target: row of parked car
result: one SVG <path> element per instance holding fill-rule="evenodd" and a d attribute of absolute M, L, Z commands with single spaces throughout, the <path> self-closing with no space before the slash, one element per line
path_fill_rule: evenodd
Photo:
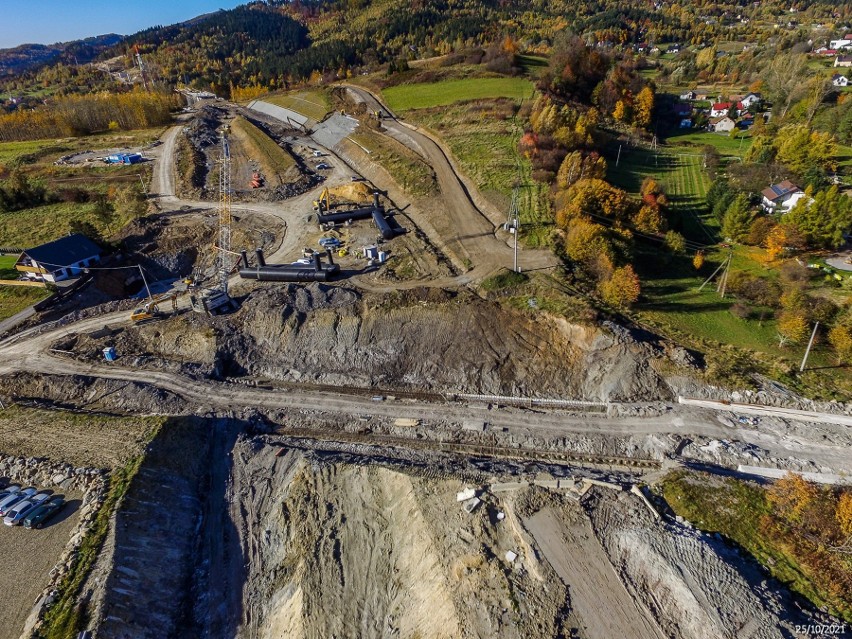
<path fill-rule="evenodd" d="M 44 524 L 60 510 L 64 504 L 64 497 L 60 495 L 52 495 L 47 492 L 40 492 L 34 487 L 23 488 L 19 485 L 10 485 L 0 491 L 0 515 L 3 519 L 3 523 L 8 526 L 22 525 L 27 528 L 42 528 Z"/>

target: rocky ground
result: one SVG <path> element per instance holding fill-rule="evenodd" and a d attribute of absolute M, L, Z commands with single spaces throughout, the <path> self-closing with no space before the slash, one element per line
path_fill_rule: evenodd
<path fill-rule="evenodd" d="M 187 314 L 140 326 L 123 328 L 111 335 L 79 335 L 59 341 L 55 347 L 88 359 L 100 359 L 103 346 L 114 345 L 121 356 L 145 355 L 140 364 L 157 367 L 180 367 L 216 377 L 252 377 L 288 381 L 429 391 L 555 397 L 595 400 L 636 401 L 671 398 L 673 394 L 654 364 L 673 364 L 662 349 L 622 329 L 616 331 L 576 324 L 542 313 L 534 315 L 508 309 L 471 293 L 424 289 L 382 294 L 363 294 L 341 286 L 285 284 L 252 290 L 243 300 L 239 313 L 212 319 Z"/>

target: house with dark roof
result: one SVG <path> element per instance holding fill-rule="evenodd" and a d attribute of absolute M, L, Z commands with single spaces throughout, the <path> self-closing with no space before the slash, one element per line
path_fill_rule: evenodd
<path fill-rule="evenodd" d="M 787 179 L 778 184 L 772 185 L 762 191 L 762 199 L 761 206 L 769 213 L 775 212 L 778 208 L 789 209 L 788 203 L 794 195 L 801 192 L 800 188 Z"/>
<path fill-rule="evenodd" d="M 75 233 L 56 240 L 24 251 L 17 260 L 15 268 L 27 278 L 33 280 L 53 283 L 79 276 L 84 269 L 100 262 L 101 250 L 96 244 L 82 234 Z"/>
<path fill-rule="evenodd" d="M 845 87 L 849 85 L 849 80 L 846 76 L 839 74 L 834 74 L 832 78 L 832 82 L 833 86 L 838 87 Z"/>

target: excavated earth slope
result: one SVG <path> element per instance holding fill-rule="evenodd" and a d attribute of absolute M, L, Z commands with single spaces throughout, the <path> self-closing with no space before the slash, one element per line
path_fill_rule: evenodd
<path fill-rule="evenodd" d="M 567 604 L 566 591 L 548 565 L 540 564 L 523 537 L 508 504 L 499 504 L 508 517 L 498 521 L 494 499 L 469 515 L 456 500 L 461 481 L 425 479 L 380 466 L 354 465 L 308 461 L 301 452 L 284 449 L 279 457 L 275 448 L 245 439 L 234 448 L 233 503 L 239 503 L 236 526 L 242 537 L 248 570 L 244 588 L 245 618 L 237 636 L 269 638 L 346 637 L 382 639 L 395 637 L 441 639 L 480 637 L 515 639 L 560 636 L 560 619 Z M 504 559 L 507 549 L 519 553 L 514 563 Z"/>
<path fill-rule="evenodd" d="M 56 345 L 96 360 L 105 344 L 115 345 L 121 356 L 146 355 L 139 365 L 165 367 L 178 364 L 199 374 L 226 377 L 250 376 L 288 381 L 426 391 L 545 396 L 620 401 L 637 401 L 671 398 L 672 392 L 655 368 L 660 363 L 673 368 L 661 347 L 615 325 L 597 327 L 575 324 L 541 312 L 531 313 L 514 310 L 467 292 L 456 293 L 435 289 L 362 295 L 348 288 L 313 284 L 308 286 L 284 285 L 253 290 L 236 314 L 210 319 L 188 314 L 126 329 L 115 335 L 104 337 L 81 336 Z"/>

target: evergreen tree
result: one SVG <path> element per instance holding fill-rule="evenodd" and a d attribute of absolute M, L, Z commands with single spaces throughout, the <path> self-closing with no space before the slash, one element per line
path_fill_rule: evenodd
<path fill-rule="evenodd" d="M 739 194 L 733 200 L 725 212 L 722 225 L 722 231 L 724 236 L 735 241 L 742 241 L 747 238 L 750 229 L 754 214 L 750 206 L 747 194 Z"/>

